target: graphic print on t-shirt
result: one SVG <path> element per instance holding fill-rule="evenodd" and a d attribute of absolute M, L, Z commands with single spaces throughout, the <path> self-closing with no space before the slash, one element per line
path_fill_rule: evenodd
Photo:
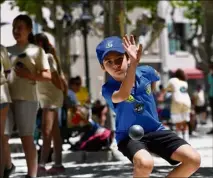
<path fill-rule="evenodd" d="M 187 88 L 183 86 L 181 87 L 180 88 L 180 92 L 183 93 L 187 93 Z"/>
<path fill-rule="evenodd" d="M 128 100 L 127 98 L 126 102 L 130 102 L 130 103 L 135 101 L 134 97 L 131 95 L 129 95 Z"/>
<path fill-rule="evenodd" d="M 134 111 L 137 113 L 142 113 L 144 109 L 144 104 L 140 103 L 137 103 L 137 101 L 134 105 Z"/>

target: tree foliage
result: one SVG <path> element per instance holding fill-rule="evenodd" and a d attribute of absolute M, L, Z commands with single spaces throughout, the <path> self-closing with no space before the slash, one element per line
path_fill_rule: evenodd
<path fill-rule="evenodd" d="M 186 0 L 182 1 L 171 1 L 171 5 L 175 8 L 181 7 L 184 8 L 188 9 L 184 12 L 184 16 L 189 19 L 192 19 L 190 20 L 196 19 L 196 20 L 198 24 L 202 24 L 203 22 L 203 18 L 202 14 L 203 14 L 201 2 L 196 0 Z"/>
<path fill-rule="evenodd" d="M 13 7 L 19 7 L 20 11 L 24 11 L 31 15 L 35 17 L 36 22 L 42 25 L 44 31 L 51 33 L 56 39 L 58 35 L 58 40 L 55 40 L 59 43 L 63 41 L 64 36 L 66 39 L 66 35 L 74 32 L 75 30 L 80 28 L 79 21 L 71 22 L 69 28 L 63 30 L 63 23 L 56 18 L 56 11 L 55 7 L 60 6 L 66 13 L 70 14 L 75 7 L 83 2 L 82 0 L 39 0 L 14 0 L 10 1 Z M 177 1 L 170 1 L 173 9 L 181 7 L 186 9 L 184 16 L 189 19 L 195 19 L 196 30 L 189 40 L 181 39 L 182 43 L 186 43 L 190 47 L 191 51 L 194 55 L 198 62 L 197 54 L 199 53 L 201 59 L 206 63 L 205 61 L 209 61 L 211 57 L 204 58 L 205 55 L 209 56 L 211 49 L 208 50 L 209 52 L 206 51 L 210 43 L 209 40 L 212 34 L 211 29 L 211 24 L 207 24 L 207 18 L 213 18 L 213 16 L 209 15 L 211 11 L 213 11 L 212 1 L 191 0 L 187 0 L 181 1 L 175 0 Z M 149 48 L 152 43 L 159 35 L 164 26 L 163 27 L 164 22 L 158 17 L 157 12 L 157 7 L 159 0 L 124 0 L 125 5 L 127 11 L 131 11 L 136 7 L 141 7 L 150 10 L 151 18 L 150 17 L 146 23 L 143 19 L 138 19 L 136 28 L 133 32 L 137 36 L 141 35 L 140 24 L 141 24 L 149 26 L 152 31 L 152 37 L 148 46 Z M 50 11 L 50 18 L 55 24 L 55 28 L 50 28 L 47 23 L 46 19 L 42 15 L 42 7 L 47 7 Z M 124 15 L 126 17 L 128 16 L 124 13 L 124 9 L 114 8 L 116 12 L 112 15 L 114 15 L 112 19 L 114 20 L 116 25 L 118 26 L 117 19 L 122 19 Z M 90 11 L 92 11 L 92 6 L 98 3 L 104 7 L 104 4 L 107 4 L 111 1 L 89 0 L 90 6 Z M 203 29 L 201 34 L 198 34 L 199 26 L 204 26 L 205 23 L 205 32 Z M 197 47 L 193 46 L 193 40 L 198 38 L 199 44 Z M 208 39 L 203 42 L 203 36 L 206 36 Z M 104 14 L 109 13 L 106 11 L 111 9 L 104 9 Z M 131 23 L 131 19 L 127 19 L 126 22 Z M 208 31 L 208 35 L 204 35 L 206 30 Z M 0 0 L 0 3 L 4 2 L 6 0 Z M 116 0 L 116 2 L 121 2 L 121 0 Z M 208 8 L 208 14 L 206 12 Z M 105 26 L 106 28 L 109 24 Z M 122 23 L 119 24 L 122 25 Z"/>

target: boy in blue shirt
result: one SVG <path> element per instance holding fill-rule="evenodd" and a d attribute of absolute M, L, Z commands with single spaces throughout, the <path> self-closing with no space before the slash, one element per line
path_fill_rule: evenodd
<path fill-rule="evenodd" d="M 173 165 L 179 164 L 174 170 L 169 173 L 168 177 L 188 177 L 194 173 L 200 166 L 200 155 L 184 140 L 180 138 L 173 132 L 165 129 L 163 125 L 159 122 L 155 103 L 152 92 L 155 87 L 155 82 L 159 80 L 159 75 L 152 67 L 146 66 L 137 67 L 142 53 L 142 48 L 141 44 L 137 49 L 133 35 L 129 39 L 127 35 L 123 39 L 123 41 L 119 38 L 115 36 L 109 37 L 103 40 L 96 48 L 97 57 L 103 70 L 107 72 L 111 76 L 108 80 L 102 87 L 102 94 L 108 104 L 116 114 L 116 138 L 119 150 L 133 163 L 134 167 L 133 177 L 149 177 L 152 171 L 154 163 L 153 159 L 150 153 L 156 154 L 163 158 Z M 133 125 L 140 125 L 143 127 L 145 134 L 143 138 L 138 141 L 130 139 L 128 135 L 128 129 Z"/>

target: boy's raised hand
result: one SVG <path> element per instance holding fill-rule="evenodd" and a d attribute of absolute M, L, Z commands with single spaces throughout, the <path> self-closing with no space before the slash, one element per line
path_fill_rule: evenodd
<path fill-rule="evenodd" d="M 126 34 L 123 38 L 123 46 L 127 53 L 128 53 L 130 60 L 132 64 L 136 64 L 136 66 L 139 62 L 142 54 L 142 46 L 140 43 L 139 48 L 137 48 L 134 38 L 134 37 L 132 34 L 129 39 L 127 35 Z"/>

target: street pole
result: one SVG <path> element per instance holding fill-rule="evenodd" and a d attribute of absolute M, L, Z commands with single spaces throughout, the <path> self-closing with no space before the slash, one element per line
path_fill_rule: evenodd
<path fill-rule="evenodd" d="M 83 25 L 83 32 L 84 48 L 84 53 L 85 69 L 86 85 L 89 95 L 90 95 L 90 76 L 89 67 L 88 54 L 88 50 L 87 35 L 88 35 L 87 26 L 86 22 L 84 20 Z"/>
<path fill-rule="evenodd" d="M 92 18 L 89 12 L 89 7 L 90 5 L 88 0 L 84 0 L 83 3 L 83 13 L 81 19 L 82 28 L 82 32 L 84 44 L 84 55 L 85 67 L 85 71 L 86 85 L 90 98 L 91 98 L 90 81 L 89 63 L 88 52 L 88 44 L 87 40 L 88 34 L 88 22 L 90 22 Z"/>
<path fill-rule="evenodd" d="M 168 14 L 167 9 L 169 4 L 168 3 L 170 2 L 164 1 L 159 1 L 158 6 L 158 16 L 164 20 L 165 25 L 160 35 L 159 42 L 160 49 L 159 52 L 160 57 L 161 61 L 161 80 L 163 85 L 166 86 L 167 83 L 169 78 L 168 69 L 169 50 L 169 48 L 168 31 L 166 23 L 166 18 Z"/>

